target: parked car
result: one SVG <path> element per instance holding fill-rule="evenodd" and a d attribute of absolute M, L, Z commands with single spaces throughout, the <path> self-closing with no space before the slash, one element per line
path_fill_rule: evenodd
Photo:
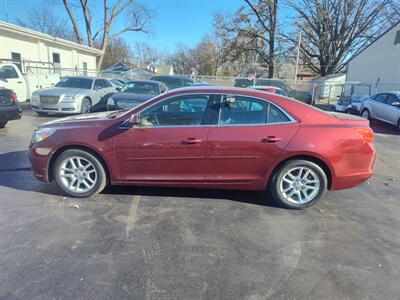
<path fill-rule="evenodd" d="M 395 91 L 393 92 L 387 92 L 379 93 L 369 98 L 363 102 L 361 109 L 361 116 L 366 119 L 375 119 L 397 126 L 398 130 L 400 130 L 400 91 Z"/>
<path fill-rule="evenodd" d="M 33 92 L 38 89 L 46 88 L 54 86 L 60 79 L 59 74 L 51 73 L 27 73 L 23 74 L 17 66 L 18 65 L 7 63 L 0 63 L 0 86 L 14 91 L 18 96 L 18 102 L 24 102 L 30 99 Z"/>
<path fill-rule="evenodd" d="M 92 106 L 98 103 L 104 95 L 116 91 L 116 89 L 108 79 L 102 78 L 86 77 L 74 76 L 65 77 L 56 84 L 54 88 L 43 89 L 35 91 L 32 95 L 31 104 L 31 108 L 40 115 L 45 115 L 49 113 L 76 114 L 89 112 Z"/>
<path fill-rule="evenodd" d="M 168 90 L 164 83 L 158 81 L 144 80 L 138 80 L 129 82 L 123 86 L 120 92 L 116 93 L 108 98 L 107 108 L 108 110 L 129 109 L 135 107 L 140 104 L 162 93 L 164 93 Z"/>
<path fill-rule="evenodd" d="M 371 96 L 367 94 L 352 94 L 351 96 L 347 96 L 341 95 L 338 100 L 337 104 L 334 105 L 333 109 L 337 112 L 343 112 L 356 114 L 360 114 L 361 105 L 364 100 L 369 98 Z"/>
<path fill-rule="evenodd" d="M 22 111 L 15 92 L 9 89 L 1 88 L 0 86 L 0 128 L 4 128 L 8 122 L 8 121 L 20 119 L 22 115 Z"/>
<path fill-rule="evenodd" d="M 58 185 L 66 194 L 76 197 L 87 197 L 102 191 L 108 182 L 114 185 L 133 185 L 236 189 L 268 191 L 271 199 L 286 207 L 302 209 L 312 205 L 322 198 L 326 190 L 339 190 L 354 187 L 370 178 L 375 160 L 375 151 L 373 143 L 373 133 L 367 120 L 348 114 L 327 113 L 294 100 L 249 89 L 221 88 L 204 86 L 186 88 L 165 93 L 130 110 L 101 113 L 59 119 L 42 125 L 34 132 L 29 153 L 34 175 L 44 182 L 56 181 Z"/>
<path fill-rule="evenodd" d="M 252 90 L 253 89 L 259 90 L 271 93 L 279 94 L 280 95 L 287 96 L 284 90 L 280 88 L 273 86 L 251 86 Z"/>
<path fill-rule="evenodd" d="M 151 80 L 156 81 L 163 82 L 167 87 L 170 90 L 177 88 L 191 86 L 195 84 L 201 84 L 201 82 L 187 77 L 185 76 L 155 76 L 151 78 Z"/>
<path fill-rule="evenodd" d="M 236 79 L 234 83 L 234 87 L 242 87 L 247 88 L 245 87 L 264 86 L 272 86 L 277 87 L 283 90 L 287 96 L 296 99 L 300 101 L 312 105 L 312 94 L 308 92 L 301 91 L 292 89 L 287 83 L 281 80 L 273 79 L 269 79 L 259 78 L 254 80 L 242 79 Z"/>

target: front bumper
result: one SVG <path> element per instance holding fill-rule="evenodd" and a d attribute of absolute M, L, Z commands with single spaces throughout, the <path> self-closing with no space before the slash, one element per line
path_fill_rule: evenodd
<path fill-rule="evenodd" d="M 29 158 L 34 176 L 39 180 L 45 182 L 49 183 L 49 164 L 51 157 L 53 153 L 51 149 L 44 146 L 40 146 L 40 142 L 39 144 L 30 144 L 29 149 Z"/>
<path fill-rule="evenodd" d="M 8 106 L 0 107 L 0 120 L 8 120 L 6 121 L 21 119 L 22 115 L 22 111 L 20 107 L 16 105 L 11 105 L 13 106 Z"/>
<path fill-rule="evenodd" d="M 32 110 L 39 112 L 51 113 L 72 114 L 79 114 L 81 111 L 81 106 L 80 102 L 60 102 L 56 104 L 43 104 L 39 102 L 40 103 L 31 103 L 31 106 Z"/>

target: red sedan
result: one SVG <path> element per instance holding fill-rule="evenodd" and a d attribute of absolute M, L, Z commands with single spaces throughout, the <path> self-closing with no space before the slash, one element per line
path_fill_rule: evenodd
<path fill-rule="evenodd" d="M 277 95 L 254 90 L 225 87 L 200 86 L 175 90 L 156 97 L 131 110 L 84 115 L 61 119 L 44 124 L 35 131 L 30 148 L 30 158 L 35 176 L 46 183 L 55 180 L 61 189 L 69 195 L 77 197 L 86 197 L 101 192 L 108 182 L 115 185 L 164 186 L 203 188 L 240 189 L 267 191 L 271 199 L 288 208 L 302 209 L 316 203 L 327 190 L 337 190 L 355 187 L 371 177 L 375 158 L 372 131 L 367 120 L 351 115 L 324 112 L 294 100 Z"/>

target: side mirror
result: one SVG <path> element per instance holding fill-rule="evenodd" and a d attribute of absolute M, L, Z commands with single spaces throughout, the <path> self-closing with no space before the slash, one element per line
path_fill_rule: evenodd
<path fill-rule="evenodd" d="M 95 86 L 94 90 L 95 89 L 97 91 L 102 89 L 102 86 Z"/>
<path fill-rule="evenodd" d="M 139 114 L 134 114 L 132 115 L 131 116 L 129 122 L 131 126 L 134 125 L 140 125 L 141 123 L 141 119 Z"/>
<path fill-rule="evenodd" d="M 400 102 L 396 101 L 397 102 L 392 102 L 391 105 L 396 107 L 400 107 Z"/>
<path fill-rule="evenodd" d="M 116 91 L 120 92 L 121 91 L 121 87 L 116 87 Z"/>

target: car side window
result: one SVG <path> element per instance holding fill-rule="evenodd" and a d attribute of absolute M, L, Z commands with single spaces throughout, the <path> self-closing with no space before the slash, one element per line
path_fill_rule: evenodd
<path fill-rule="evenodd" d="M 223 98 L 221 105 L 220 112 L 219 125 L 241 125 L 258 124 L 262 124 L 266 123 L 267 117 L 267 111 L 268 103 L 264 101 L 259 100 L 246 97 L 238 96 L 230 96 L 228 95 Z"/>
<path fill-rule="evenodd" d="M 105 87 L 112 87 L 112 84 L 107 80 L 103 80 L 104 86 Z"/>
<path fill-rule="evenodd" d="M 398 102 L 396 103 L 400 102 L 400 100 L 396 96 L 392 94 L 388 94 L 388 96 L 386 98 L 384 103 L 388 104 L 389 105 L 393 105 L 391 104 Z"/>
<path fill-rule="evenodd" d="M 290 121 L 286 115 L 274 105 L 273 104 L 269 104 L 268 109 L 267 122 L 268 124 L 281 123 L 286 123 Z"/>
<path fill-rule="evenodd" d="M 98 79 L 96 80 L 95 81 L 94 88 L 98 88 L 103 89 L 105 87 L 104 82 L 104 80 Z"/>
<path fill-rule="evenodd" d="M 201 125 L 206 110 L 210 95 L 192 95 L 188 96 L 180 96 L 165 100 L 153 106 L 141 114 L 142 125 L 146 127 L 159 126 L 188 126 Z"/>
<path fill-rule="evenodd" d="M 376 101 L 382 103 L 384 103 L 386 99 L 387 95 L 385 94 L 377 94 L 374 99 Z"/>

